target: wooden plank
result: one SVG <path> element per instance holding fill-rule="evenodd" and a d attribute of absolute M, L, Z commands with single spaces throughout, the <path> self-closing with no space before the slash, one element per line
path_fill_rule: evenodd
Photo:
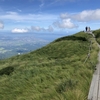
<path fill-rule="evenodd" d="M 88 96 L 88 100 L 92 100 L 93 96 L 94 86 L 95 88 L 95 83 L 97 75 L 94 74 L 92 79 L 90 87 Z"/>
<path fill-rule="evenodd" d="M 98 66 L 99 73 L 98 71 L 99 76 L 99 80 L 98 93 L 98 100 L 100 100 L 100 62 L 99 63 L 97 66 Z M 98 57 L 99 61 L 100 61 L 100 56 Z M 100 52 L 98 53 L 100 54 Z"/>
<path fill-rule="evenodd" d="M 93 99 L 91 100 L 98 100 L 98 93 L 99 81 L 99 75 L 95 75 L 98 76 L 96 78 L 95 85 L 93 93 Z"/>
<path fill-rule="evenodd" d="M 98 94 L 98 100 L 100 100 L 100 75 L 99 77 L 99 83 Z"/>
<path fill-rule="evenodd" d="M 93 75 L 93 77 L 91 83 L 89 92 L 88 96 L 88 100 L 100 100 L 100 52 L 99 50 L 98 57 L 98 61 L 99 61 L 97 65 L 96 64 L 96 69 Z M 97 42 L 97 44 L 100 49 L 100 46 Z M 95 36 L 92 34 L 94 38 L 95 40 Z"/>

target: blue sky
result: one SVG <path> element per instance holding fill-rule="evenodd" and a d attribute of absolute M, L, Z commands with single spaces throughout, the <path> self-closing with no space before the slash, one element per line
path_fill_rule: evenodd
<path fill-rule="evenodd" d="M 88 26 L 92 28 L 90 29 L 99 29 L 100 27 L 100 0 L 0 0 L 0 32 L 9 32 L 7 31 L 14 33 L 25 33 L 30 32 L 47 33 L 45 32 L 52 33 L 62 32 L 69 33 L 73 31 L 75 32 L 79 31 L 83 31 L 87 25 Z"/>

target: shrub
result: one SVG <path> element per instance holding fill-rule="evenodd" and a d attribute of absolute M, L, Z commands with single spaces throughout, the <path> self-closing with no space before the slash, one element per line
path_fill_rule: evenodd
<path fill-rule="evenodd" d="M 9 66 L 0 70 L 0 75 L 5 75 L 3 74 L 8 75 L 9 75 L 14 71 L 14 67 Z"/>
<path fill-rule="evenodd" d="M 56 42 L 64 40 L 74 40 L 72 41 L 78 40 L 82 41 L 86 41 L 88 40 L 84 37 L 80 37 L 72 36 L 66 36 L 68 37 L 63 37 L 56 40 L 54 41 Z"/>
<path fill-rule="evenodd" d="M 73 89 L 77 83 L 77 81 L 75 80 L 69 79 L 64 81 L 63 81 L 59 84 L 58 85 L 56 89 L 57 92 L 60 93 L 64 92 L 69 89 Z"/>

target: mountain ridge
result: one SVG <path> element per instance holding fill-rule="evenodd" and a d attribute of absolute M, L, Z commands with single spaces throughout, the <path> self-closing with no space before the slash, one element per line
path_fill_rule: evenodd
<path fill-rule="evenodd" d="M 73 35 L 60 38 L 41 48 L 32 52 L 26 54 L 20 55 L 3 60 L 0 61 L 0 99 L 3 100 L 42 100 L 40 99 L 47 100 L 66 100 L 64 99 L 71 100 L 85 100 L 87 97 L 90 83 L 95 66 L 97 62 L 97 58 L 98 50 L 96 42 L 92 37 L 91 35 L 83 32 L 80 32 Z M 90 57 L 84 65 L 85 58 L 87 57 L 87 56 L 89 49 L 90 41 L 92 41 L 91 57 L 90 55 Z"/>

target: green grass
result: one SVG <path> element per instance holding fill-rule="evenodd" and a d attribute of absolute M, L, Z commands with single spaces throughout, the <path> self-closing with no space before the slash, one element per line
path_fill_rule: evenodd
<path fill-rule="evenodd" d="M 63 37 L 56 40 L 44 47 L 33 52 L 31 52 L 27 54 L 22 55 L 13 57 L 5 60 L 1 60 L 0 63 L 0 100 L 86 100 L 87 98 L 88 93 L 91 80 L 97 60 L 98 49 L 96 45 L 96 43 L 94 39 L 92 39 L 92 36 L 87 34 L 83 32 L 78 33 L 71 36 Z M 93 42 L 92 46 L 91 55 L 90 57 L 84 65 L 84 62 L 87 56 L 89 50 L 90 40 Z"/>
<path fill-rule="evenodd" d="M 100 44 L 100 29 L 93 31 L 94 34 L 98 43 Z"/>

